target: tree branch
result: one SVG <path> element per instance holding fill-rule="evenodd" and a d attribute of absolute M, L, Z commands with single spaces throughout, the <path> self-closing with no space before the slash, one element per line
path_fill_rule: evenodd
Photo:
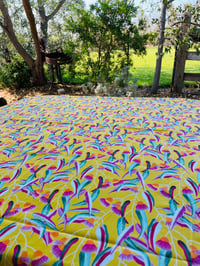
<path fill-rule="evenodd" d="M 61 0 L 51 14 L 47 16 L 47 20 L 49 20 L 53 18 L 57 13 L 63 5 L 64 4 L 66 0 Z"/>
<path fill-rule="evenodd" d="M 32 35 L 34 41 L 35 47 L 36 55 L 38 59 L 41 59 L 41 55 L 39 41 L 38 34 L 37 32 L 35 20 L 32 10 L 29 0 L 23 0 L 23 3 L 26 14 L 29 21 L 30 26 Z"/>
<path fill-rule="evenodd" d="M 37 0 L 38 6 L 38 10 L 39 14 L 42 19 L 46 19 L 46 16 L 44 6 L 41 2 L 41 0 Z"/>
<path fill-rule="evenodd" d="M 167 3 L 168 5 L 172 3 L 174 0 L 169 0 Z"/>
<path fill-rule="evenodd" d="M 6 33 L 8 36 L 10 40 L 18 52 L 23 58 L 27 63 L 29 66 L 30 67 L 34 64 L 34 60 L 32 58 L 26 51 L 19 42 L 16 36 L 14 31 L 12 22 L 7 8 L 3 0 L 0 0 L 0 9 L 4 18 L 4 24 L 2 23 L 0 23 L 0 25 Z"/>

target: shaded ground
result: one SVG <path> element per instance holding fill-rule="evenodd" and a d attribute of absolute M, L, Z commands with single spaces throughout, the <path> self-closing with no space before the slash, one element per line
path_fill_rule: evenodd
<path fill-rule="evenodd" d="M 20 89 L 15 90 L 17 89 L 1 88 L 0 86 L 0 97 L 1 97 L 5 98 L 8 104 L 10 104 L 15 101 L 28 97 L 47 95 L 59 95 L 58 90 L 62 90 L 64 91 L 60 93 L 62 94 L 69 95 L 84 95 L 82 91 L 81 90 L 80 86 L 56 84 L 51 89 L 49 83 L 48 85 L 41 87 L 36 87 Z M 142 91 L 138 90 L 138 95 L 137 93 L 136 97 L 148 97 L 152 96 L 159 97 L 170 97 L 175 98 L 180 97 L 198 99 L 200 100 L 200 90 L 196 88 L 186 88 L 186 94 L 182 94 L 180 95 L 173 93 L 171 93 L 171 89 L 169 88 L 160 88 L 155 96 L 150 94 L 150 90 L 145 92 L 141 90 Z"/>
<path fill-rule="evenodd" d="M 50 85 L 48 85 L 41 87 L 35 87 L 18 89 L 2 88 L 0 86 L 0 97 L 1 97 L 5 98 L 8 104 L 9 104 L 15 101 L 28 97 L 47 95 L 58 95 L 58 89 L 64 89 L 65 91 L 64 95 L 65 94 L 72 95 L 81 95 L 80 87 L 76 86 L 72 86 L 64 85 L 58 84 L 60 85 L 54 85 L 50 90 Z"/>

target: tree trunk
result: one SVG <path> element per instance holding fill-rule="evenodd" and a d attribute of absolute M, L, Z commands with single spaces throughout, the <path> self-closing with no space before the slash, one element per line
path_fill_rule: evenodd
<path fill-rule="evenodd" d="M 6 5 L 5 5 L 3 0 L 0 0 L 0 9 L 2 13 L 4 20 L 4 24 L 0 20 L 0 25 L 4 31 L 8 36 L 11 42 L 14 46 L 19 54 L 23 57 L 24 61 L 26 62 L 30 69 L 33 77 L 33 83 L 36 85 L 42 85 L 46 83 L 46 80 L 42 63 L 41 55 L 39 47 L 39 41 L 38 43 L 36 39 L 33 35 L 35 46 L 37 43 L 36 54 L 37 59 L 35 61 L 30 55 L 23 47 L 19 42 L 14 31 L 13 25 Z M 24 0 L 26 7 L 30 7 L 30 5 L 28 6 L 29 2 L 30 1 Z M 35 31 L 35 34 L 37 34 L 37 31 Z M 34 19 L 32 21 L 34 24 Z"/>
<path fill-rule="evenodd" d="M 37 0 L 38 4 L 38 9 L 40 17 L 40 38 L 42 38 L 44 42 L 45 47 L 47 46 L 48 32 L 48 21 L 45 10 L 44 5 L 41 0 Z"/>
<path fill-rule="evenodd" d="M 48 38 L 48 24 L 49 20 L 51 20 L 58 12 L 64 4 L 66 1 L 67 0 L 63 0 L 59 1 L 59 2 L 55 8 L 52 12 L 52 13 L 47 16 L 45 10 L 44 4 L 43 1 L 39 0 L 37 0 L 38 5 L 38 9 L 40 18 L 40 38 L 42 38 L 44 42 L 46 48 L 47 44 Z"/>
<path fill-rule="evenodd" d="M 40 49 L 40 45 L 36 27 L 35 19 L 33 14 L 31 6 L 29 0 L 23 0 L 23 3 L 26 14 L 29 21 L 30 26 L 32 35 L 34 42 L 35 50 L 36 54 L 36 58 L 35 62 L 31 68 L 32 73 L 34 82 L 37 85 L 42 85 L 47 83 L 46 78 L 44 73 L 43 62 L 41 53 Z"/>
<path fill-rule="evenodd" d="M 156 67 L 154 77 L 153 83 L 151 91 L 152 94 L 156 94 L 159 86 L 160 75 L 161 71 L 162 59 L 163 53 L 164 35 L 166 19 L 166 14 L 168 2 L 167 2 L 163 0 L 162 7 L 161 15 L 160 30 L 158 44 L 158 54 L 156 63 Z"/>
<path fill-rule="evenodd" d="M 185 66 L 187 55 L 188 42 L 187 41 L 183 42 L 184 38 L 187 33 L 189 28 L 190 28 L 191 18 L 191 14 L 187 12 L 184 14 L 184 18 L 183 23 L 180 29 L 180 33 L 178 38 L 179 42 L 179 47 L 176 48 L 175 58 L 174 65 L 173 75 L 172 80 L 172 87 L 171 87 L 173 92 L 178 92 L 176 93 L 180 94 L 182 93 L 182 89 L 184 85 L 184 74 Z"/>

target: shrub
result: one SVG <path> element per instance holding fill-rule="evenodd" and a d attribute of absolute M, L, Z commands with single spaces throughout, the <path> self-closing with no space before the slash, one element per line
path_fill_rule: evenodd
<path fill-rule="evenodd" d="M 0 72 L 0 84 L 4 87 L 13 87 L 18 88 L 29 87 L 30 85 L 30 83 L 31 73 L 29 68 L 25 62 L 21 57 L 13 57 L 11 62 L 9 63 L 4 63 L 1 65 Z"/>

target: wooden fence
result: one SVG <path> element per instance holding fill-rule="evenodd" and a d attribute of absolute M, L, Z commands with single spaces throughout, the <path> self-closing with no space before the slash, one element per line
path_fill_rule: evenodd
<path fill-rule="evenodd" d="M 199 55 L 195 52 L 189 52 L 187 51 L 188 43 L 186 42 L 182 45 L 181 49 L 176 49 L 175 56 L 173 73 L 172 80 L 172 85 L 171 87 L 173 92 L 182 93 L 182 90 L 184 86 L 184 81 L 200 81 L 200 73 L 185 73 L 185 66 L 186 60 L 196 60 L 200 61 L 200 55 Z M 183 39 L 185 35 L 188 31 L 190 27 L 191 18 L 191 14 L 187 13 L 185 14 L 184 15 L 184 19 L 182 25 L 182 29 L 181 34 L 179 37 L 180 41 L 183 40 Z"/>

